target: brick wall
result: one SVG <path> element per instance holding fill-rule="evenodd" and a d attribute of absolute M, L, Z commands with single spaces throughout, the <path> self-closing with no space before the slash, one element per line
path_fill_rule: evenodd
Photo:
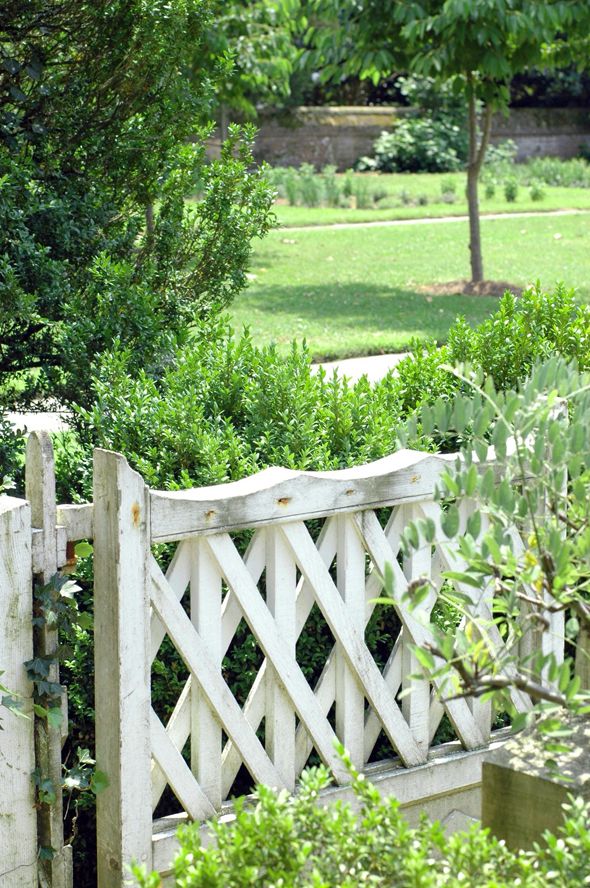
<path fill-rule="evenodd" d="M 274 165 L 297 166 L 305 161 L 319 168 L 327 164 L 335 164 L 340 170 L 348 168 L 361 156 L 370 153 L 373 143 L 382 131 L 392 127 L 395 120 L 408 114 L 408 109 L 390 106 L 368 107 L 300 107 L 288 116 L 281 117 L 265 116 L 260 120 L 255 152 L 258 160 L 265 160 Z M 518 160 L 540 155 L 575 156 L 583 142 L 590 147 L 590 109 L 536 109 L 521 108 L 512 110 L 508 118 L 499 115 L 494 122 L 493 142 L 511 138 L 518 144 Z"/>

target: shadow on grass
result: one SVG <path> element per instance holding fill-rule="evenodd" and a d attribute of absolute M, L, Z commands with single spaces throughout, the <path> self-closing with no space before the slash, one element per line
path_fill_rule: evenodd
<path fill-rule="evenodd" d="M 242 293 L 234 305 L 235 322 L 256 324 L 255 317 L 262 318 L 261 324 L 272 331 L 277 341 L 286 341 L 306 334 L 318 357 L 331 357 L 330 348 L 325 346 L 326 340 L 343 338 L 364 340 L 362 346 L 353 345 L 352 350 L 360 354 L 371 352 L 372 340 L 391 340 L 392 347 L 399 349 L 401 344 L 408 344 L 412 337 L 435 339 L 440 343 L 446 340 L 448 330 L 458 315 L 464 315 L 469 323 L 479 323 L 497 307 L 498 300 L 492 297 L 434 296 L 416 292 L 409 287 L 371 285 L 360 282 L 334 282 L 317 285 L 274 285 L 262 286 L 258 283 Z M 382 351 L 382 341 L 375 350 Z"/>

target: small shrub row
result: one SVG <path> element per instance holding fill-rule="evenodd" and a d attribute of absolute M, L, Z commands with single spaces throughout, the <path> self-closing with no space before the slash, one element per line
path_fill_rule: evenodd
<path fill-rule="evenodd" d="M 351 769 L 356 811 L 348 804 L 338 802 L 323 806 L 318 803 L 318 794 L 329 782 L 325 767 L 303 773 L 300 792 L 295 796 L 258 786 L 250 807 L 238 801 L 234 823 L 212 823 L 215 842 L 203 848 L 198 824 L 181 827 L 179 831 L 180 848 L 174 863 L 174 885 L 178 888 L 245 888 L 251 886 L 294 888 L 355 888 L 359 885 L 418 886 L 422 888 L 439 888 L 462 885 L 495 888 L 518 885 L 522 888 L 544 888 L 548 885 L 569 886 L 588 884 L 590 871 L 590 806 L 575 798 L 565 807 L 566 818 L 557 836 L 547 833 L 532 851 L 514 852 L 478 826 L 446 837 L 440 824 L 423 819 L 417 827 L 409 827 L 394 798 L 382 799 L 377 789 Z M 134 874 L 141 888 L 159 888 L 160 877 L 134 867 Z"/>
<path fill-rule="evenodd" d="M 299 168 L 289 167 L 276 167 L 269 169 L 267 174 L 279 197 L 288 201 L 291 206 L 301 205 L 311 208 L 322 206 L 333 207 L 353 207 L 359 209 L 369 209 L 385 194 L 383 190 L 370 185 L 367 180 L 350 170 L 345 175 L 338 175 L 335 165 L 327 165 L 319 173 L 312 164 L 302 164 Z"/>

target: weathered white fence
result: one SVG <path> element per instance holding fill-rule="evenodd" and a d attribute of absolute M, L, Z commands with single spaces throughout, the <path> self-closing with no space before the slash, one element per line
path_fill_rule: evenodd
<path fill-rule="evenodd" d="M 435 591 L 414 611 L 401 600 L 410 580 L 427 575 L 439 589 L 442 570 L 462 568 L 440 525 L 441 509 L 433 500 L 435 485 L 449 458 L 407 451 L 355 469 L 326 473 L 301 473 L 276 468 L 232 484 L 175 492 L 151 491 L 118 453 L 94 452 L 94 530 L 97 760 L 110 777 L 110 787 L 98 797 L 99 886 L 120 886 L 125 867 L 133 858 L 166 873 L 175 848 L 174 833 L 182 816 L 201 821 L 226 810 L 233 782 L 242 764 L 256 781 L 292 790 L 313 749 L 333 773 L 337 794 L 346 793 L 347 773 L 334 749 L 337 738 L 349 751 L 354 764 L 372 775 L 383 792 L 394 793 L 406 807 L 425 805 L 439 816 L 457 810 L 477 816 L 482 751 L 489 747 L 492 715 L 489 703 L 456 699 L 442 704 L 427 681 L 409 677 L 421 672 L 410 645 L 427 643 L 432 637 L 429 619 L 436 602 Z M 164 725 L 150 704 L 150 668 L 167 634 L 190 674 L 168 724 Z M 395 609 L 402 625 L 384 670 L 379 669 L 365 642 L 365 630 L 390 563 L 396 582 Z M 246 620 L 264 658 L 242 709 L 224 679 L 223 660 L 242 620 Z M 314 688 L 306 680 L 296 656 L 297 641 L 315 604 L 319 608 L 335 642 Z M 409 519 L 430 517 L 436 525 L 435 541 L 401 561 L 400 536 Z M 491 616 L 492 592 L 464 586 L 473 615 Z M 169 784 L 184 813 L 153 821 L 153 812 Z M 397 752 L 389 763 L 368 764 L 382 731 Z M 445 712 L 459 741 L 433 748 L 432 741 Z M 165 574 L 152 551 L 152 545 L 177 543 Z M 253 532 L 245 555 L 240 554 L 233 537 L 246 529 Z M 544 642 L 562 656 L 562 637 L 549 631 Z M 530 700 L 516 690 L 511 696 L 518 710 L 528 709 Z M 460 506 L 464 524 L 474 506 L 465 501 Z M 312 520 L 322 531 L 314 538 L 307 523 Z M 398 693 L 410 686 L 413 692 L 398 702 Z M 190 766 L 185 759 L 187 740 L 190 744 Z M 496 632 L 498 650 L 504 644 Z"/>
<path fill-rule="evenodd" d="M 301 473 L 274 468 L 237 483 L 171 493 L 149 490 L 121 455 L 99 450 L 94 453 L 94 504 L 56 506 L 51 443 L 45 434 L 29 437 L 27 460 L 27 502 L 3 497 L 0 510 L 0 668 L 7 670 L 1 680 L 21 694 L 30 713 L 31 690 L 22 664 L 33 652 L 31 576 L 46 580 L 67 561 L 68 542 L 94 539 L 95 574 L 96 742 L 98 767 L 109 775 L 109 787 L 97 797 L 99 888 L 124 885 L 132 859 L 166 873 L 175 851 L 175 830 L 182 819 L 202 820 L 231 811 L 230 792 L 242 765 L 255 780 L 293 790 L 312 750 L 328 765 L 336 782 L 325 798 L 346 795 L 348 775 L 333 748 L 338 738 L 383 793 L 395 794 L 410 816 L 422 808 L 442 819 L 454 811 L 478 817 L 482 757 L 504 732 L 491 732 L 492 712 L 482 701 L 453 700 L 442 705 L 428 681 L 411 678 L 421 672 L 411 647 L 431 639 L 430 623 L 445 569 L 461 570 L 461 564 L 440 526 L 440 508 L 433 499 L 436 482 L 451 458 L 404 451 L 370 465 L 332 473 Z M 69 849 L 63 847 L 61 802 L 36 816 L 30 773 L 35 765 L 59 782 L 61 735 L 38 723 L 6 715 L 0 740 L 0 884 L 9 888 L 42 884 L 65 888 L 71 884 Z M 151 666 L 167 635 L 190 675 L 170 719 L 164 725 L 151 706 Z M 367 647 L 365 633 L 389 563 L 395 575 L 398 634 L 381 669 Z M 261 665 L 242 707 L 224 679 L 224 659 L 243 620 L 259 647 Z M 334 642 L 312 687 L 297 660 L 297 641 L 318 608 Z M 403 560 L 399 539 L 409 520 L 430 517 L 437 527 L 434 541 Z M 401 600 L 409 582 L 427 575 L 434 589 L 415 611 Z M 493 590 L 464 587 L 474 614 L 490 616 Z M 178 800 L 180 813 L 155 819 L 153 813 L 168 785 Z M 538 642 L 563 655 L 562 614 Z M 459 740 L 433 747 L 434 735 L 445 713 Z M 372 762 L 373 749 L 385 736 L 396 754 L 387 762 Z M 57 849 L 53 861 L 41 868 L 35 858 L 38 843 Z M 152 549 L 164 542 L 174 552 L 164 573 Z M 57 639 L 45 629 L 36 640 L 36 650 L 51 654 Z M 514 690 L 513 701 L 520 711 L 531 706 L 526 695 Z M 245 553 L 235 540 L 244 530 L 251 534 Z M 459 505 L 464 524 L 474 507 L 467 500 Z"/>

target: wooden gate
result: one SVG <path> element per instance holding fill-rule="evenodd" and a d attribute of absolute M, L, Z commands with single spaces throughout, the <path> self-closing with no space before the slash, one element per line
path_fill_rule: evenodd
<path fill-rule="evenodd" d="M 327 796 L 346 795 L 348 775 L 334 749 L 337 739 L 384 793 L 394 793 L 409 812 L 429 804 L 429 813 L 443 817 L 455 810 L 478 816 L 481 758 L 492 742 L 490 704 L 459 699 L 442 704 L 428 681 L 411 678 L 421 671 L 410 645 L 426 643 L 432 636 L 430 617 L 438 599 L 434 590 L 417 611 L 407 608 L 401 598 L 411 579 L 427 575 L 440 590 L 442 570 L 462 567 L 440 524 L 441 512 L 433 497 L 435 485 L 450 459 L 406 450 L 367 466 L 327 473 L 303 473 L 275 468 L 236 483 L 178 492 L 151 491 L 119 454 L 98 450 L 94 458 L 94 510 L 97 761 L 111 783 L 98 798 L 99 888 L 123 885 L 132 859 L 164 873 L 170 869 L 176 828 L 183 817 L 199 821 L 232 811 L 228 800 L 237 774 L 243 765 L 255 781 L 292 790 L 312 751 L 331 769 L 336 786 Z M 166 635 L 190 673 L 171 718 L 164 725 L 150 704 L 151 666 Z M 396 583 L 395 607 L 401 628 L 384 667 L 379 668 L 366 643 L 365 631 L 383 587 L 385 565 L 392 565 Z M 224 679 L 224 658 L 242 621 L 248 625 L 260 652 L 260 666 L 244 705 L 240 705 Z M 308 682 L 297 658 L 297 642 L 312 612 L 319 612 L 334 642 L 316 681 Z M 430 517 L 436 525 L 435 540 L 402 561 L 399 537 L 410 519 Z M 493 592 L 464 586 L 472 614 L 490 617 Z M 170 786 L 183 812 L 153 821 L 153 813 L 166 787 Z M 433 748 L 433 739 L 445 714 L 459 740 Z M 385 736 L 396 756 L 385 763 L 371 763 L 373 748 Z M 176 545 L 165 573 L 151 548 L 163 543 Z M 545 643 L 563 655 L 563 633 L 548 632 Z M 512 700 L 519 711 L 531 707 L 528 697 L 514 690 Z M 251 533 L 245 553 L 236 544 L 236 534 Z M 465 501 L 460 504 L 463 527 L 474 506 Z M 399 691 L 412 689 L 399 703 Z"/>

